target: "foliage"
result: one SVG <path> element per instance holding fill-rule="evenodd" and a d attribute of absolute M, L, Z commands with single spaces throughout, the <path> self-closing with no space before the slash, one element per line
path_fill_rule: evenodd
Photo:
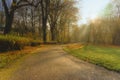
<path fill-rule="evenodd" d="M 89 20 L 87 24 L 80 25 L 80 27 L 78 27 L 75 29 L 74 29 L 72 33 L 74 37 L 74 40 L 77 41 L 88 43 L 97 44 L 101 44 L 105 45 L 107 44 L 112 45 L 110 44 L 115 45 L 120 45 L 120 23 L 119 25 L 120 19 L 120 1 L 118 0 L 114 0 L 110 2 L 102 12 L 102 14 L 97 17 L 95 18 L 97 19 Z M 76 37 L 77 35 L 78 37 Z M 79 33 L 79 36 L 78 35 Z"/>
<path fill-rule="evenodd" d="M 5 51 L 16 50 L 20 50 L 24 48 L 24 46 L 30 45 L 30 39 L 24 38 L 25 37 L 20 37 L 8 35 L 3 36 L 5 35 L 0 35 L 0 51 Z"/>
<path fill-rule="evenodd" d="M 100 15 L 101 16 L 103 17 L 107 16 L 111 16 L 112 10 L 113 10 L 113 6 L 112 3 L 109 3 L 104 9 Z"/>
<path fill-rule="evenodd" d="M 85 46 L 81 48 L 82 47 L 76 48 L 78 49 L 66 47 L 66 49 L 65 50 L 74 56 L 75 56 L 81 59 L 95 64 L 98 65 L 102 66 L 108 69 L 120 72 L 120 50 L 118 46 L 118 48 L 114 47 L 116 48 L 112 47 L 110 47 L 106 46 L 108 47 L 99 46 L 87 45 L 89 46 Z"/>
<path fill-rule="evenodd" d="M 77 20 L 77 15 L 78 9 L 76 6 L 76 0 L 39 0 L 33 0 L 27 1 L 21 0 L 17 1 L 15 0 L 11 1 L 11 3 L 10 7 L 6 7 L 7 1 L 3 0 L 2 1 L 3 5 L 2 6 L 4 10 L 4 13 L 3 18 L 1 16 L 0 18 L 4 23 L 3 23 L 5 26 L 4 31 L 3 29 L 4 34 L 8 34 L 11 32 L 15 32 L 17 35 L 22 36 L 33 36 L 38 35 L 40 40 L 44 41 L 45 42 L 50 41 L 48 40 L 54 41 L 63 42 L 67 42 L 71 39 L 67 39 L 69 38 L 70 30 L 71 30 L 70 28 L 74 25 L 72 24 L 76 24 Z M 30 34 L 32 35 L 29 35 Z"/>
<path fill-rule="evenodd" d="M 41 44 L 42 44 L 42 42 L 38 40 L 32 40 L 31 42 L 31 46 L 37 46 Z"/>

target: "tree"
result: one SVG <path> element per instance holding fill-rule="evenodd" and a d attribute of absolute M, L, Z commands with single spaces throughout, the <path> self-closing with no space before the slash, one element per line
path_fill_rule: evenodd
<path fill-rule="evenodd" d="M 5 24 L 4 34 L 9 34 L 11 30 L 14 17 L 14 14 L 16 10 L 20 8 L 25 6 L 37 6 L 38 4 L 38 3 L 35 5 L 34 5 L 34 1 L 36 0 L 13 0 L 10 7 L 7 5 L 7 0 L 2 0 L 3 8 L 4 6 L 5 16 L 6 17 L 5 21 L 6 19 Z"/>
<path fill-rule="evenodd" d="M 48 19 L 49 11 L 50 0 L 41 0 L 41 4 L 40 2 L 41 6 L 41 10 L 42 18 L 42 26 L 43 36 L 43 40 L 45 44 L 47 40 L 47 30 L 46 32 L 47 28 L 47 23 Z"/>
<path fill-rule="evenodd" d="M 50 28 L 51 36 L 51 40 L 54 41 L 56 40 L 56 36 L 55 33 L 56 35 L 57 24 L 59 17 L 62 12 L 62 8 L 66 7 L 65 6 L 63 1 L 62 3 L 62 0 L 52 0 L 50 5 L 50 9 L 49 20 Z"/>
<path fill-rule="evenodd" d="M 53 0 L 52 2 L 51 0 L 50 9 L 49 20 L 51 35 L 51 39 L 52 41 L 56 41 L 60 40 L 58 39 L 61 35 L 62 38 L 62 33 L 60 33 L 64 31 L 64 34 L 65 32 L 64 37 L 65 35 L 65 34 L 67 35 L 66 38 L 70 39 L 69 38 L 69 27 L 73 25 L 71 24 L 77 21 L 76 18 L 77 17 L 76 14 L 78 10 L 74 5 L 75 5 L 75 0 L 70 1 L 72 0 Z"/>

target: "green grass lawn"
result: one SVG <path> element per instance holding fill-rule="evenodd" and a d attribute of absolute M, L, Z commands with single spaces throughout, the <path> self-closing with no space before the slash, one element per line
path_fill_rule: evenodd
<path fill-rule="evenodd" d="M 94 63 L 94 64 L 102 66 L 110 70 L 114 70 L 115 71 L 120 72 L 120 48 L 116 47 L 118 48 L 113 47 L 115 48 L 111 47 L 105 47 L 99 46 L 87 45 L 89 46 L 85 46 L 81 48 L 76 48 L 78 49 L 74 48 L 66 47 L 65 49 L 66 51 L 74 56 L 79 58 L 88 62 Z"/>

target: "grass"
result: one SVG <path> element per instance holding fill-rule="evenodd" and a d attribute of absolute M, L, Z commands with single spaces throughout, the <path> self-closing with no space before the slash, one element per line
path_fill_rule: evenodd
<path fill-rule="evenodd" d="M 65 50 L 69 53 L 76 57 L 78 57 L 78 58 L 88 62 L 94 63 L 94 64 L 102 66 L 110 70 L 111 70 L 115 71 L 120 72 L 120 48 L 118 47 L 110 47 L 96 46 L 93 45 L 83 46 L 82 45 L 75 47 L 77 45 L 70 45 L 66 47 Z"/>
<path fill-rule="evenodd" d="M 22 59 L 23 61 L 24 57 L 25 59 L 28 54 L 29 57 L 29 54 L 33 54 L 39 51 L 40 51 L 41 47 L 40 49 L 38 45 L 37 47 L 26 47 L 22 50 L 18 51 L 12 51 L 8 52 L 0 53 L 0 80 L 9 80 L 10 77 L 16 70 L 17 69 L 21 66 L 19 66 L 20 64 Z"/>
<path fill-rule="evenodd" d="M 29 53 L 34 52 L 32 51 L 37 50 L 35 49 L 39 47 L 25 47 L 25 49 L 18 51 L 12 51 L 1 53 L 0 54 L 0 69 L 4 68 L 17 60 L 22 57 Z"/>

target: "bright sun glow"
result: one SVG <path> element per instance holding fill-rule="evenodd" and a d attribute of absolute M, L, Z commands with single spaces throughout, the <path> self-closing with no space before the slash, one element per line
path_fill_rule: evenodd
<path fill-rule="evenodd" d="M 90 20 L 94 20 L 97 19 L 97 16 L 95 15 L 91 16 L 90 15 Z"/>
<path fill-rule="evenodd" d="M 83 23 L 83 24 L 88 22 L 88 20 L 97 20 L 95 19 L 99 17 L 98 16 L 101 12 L 107 5 L 110 1 L 111 0 L 81 0 L 83 1 L 79 0 L 83 3 L 82 4 L 80 8 L 80 14 L 82 17 L 82 18 L 79 22 L 79 24 Z M 82 7 L 82 8 L 81 9 L 81 7 Z"/>
<path fill-rule="evenodd" d="M 97 15 L 92 15 L 94 16 L 90 16 L 90 21 L 93 23 L 95 23 L 97 19 Z"/>

